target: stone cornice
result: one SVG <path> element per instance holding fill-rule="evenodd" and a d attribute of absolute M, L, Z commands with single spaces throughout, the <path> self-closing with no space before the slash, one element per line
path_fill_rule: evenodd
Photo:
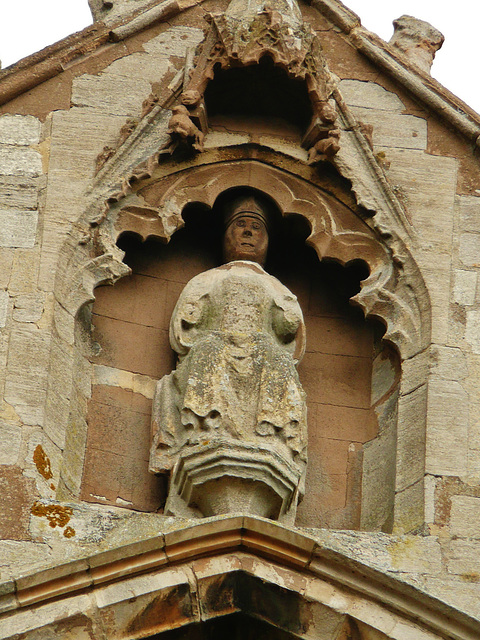
<path fill-rule="evenodd" d="M 0 585 L 0 611 L 7 617 L 14 615 L 16 611 L 56 599 L 66 598 L 127 579 L 192 562 L 199 558 L 211 558 L 241 553 L 264 559 L 302 575 L 321 579 L 347 590 L 355 596 L 368 600 L 446 638 L 458 640 L 477 640 L 480 635 L 480 621 L 473 619 L 410 585 L 335 551 L 322 546 L 312 537 L 269 521 L 249 516 L 232 516 L 203 521 L 196 525 L 186 527 L 50 568 Z"/>

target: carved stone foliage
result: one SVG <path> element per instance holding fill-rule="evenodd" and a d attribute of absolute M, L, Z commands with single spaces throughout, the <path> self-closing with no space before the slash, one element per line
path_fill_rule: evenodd
<path fill-rule="evenodd" d="M 267 56 L 291 78 L 305 82 L 312 109 L 312 121 L 305 135 L 303 146 L 313 149 L 308 157 L 310 163 L 333 157 L 338 150 L 339 133 L 334 124 L 337 116 L 334 104 L 330 99 L 335 86 L 334 79 L 327 67 L 319 39 L 311 27 L 303 23 L 297 2 L 255 0 L 246 7 L 244 3 L 233 0 L 225 13 L 207 15 L 209 26 L 204 40 L 193 57 L 187 61 L 182 97 L 182 103 L 189 111 L 192 122 L 196 122 L 206 134 L 206 126 L 204 96 L 208 83 L 214 79 L 216 68 L 226 69 L 259 64 L 261 57 Z"/>

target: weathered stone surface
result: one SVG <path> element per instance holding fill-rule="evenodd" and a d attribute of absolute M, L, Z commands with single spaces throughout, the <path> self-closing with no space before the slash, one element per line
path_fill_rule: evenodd
<path fill-rule="evenodd" d="M 47 384 L 49 357 L 49 348 L 50 340 L 49 336 L 35 328 L 31 329 L 26 327 L 13 330 L 11 335 L 9 356 L 7 366 L 7 375 L 5 387 L 5 398 L 15 409 L 27 425 L 43 425 L 43 415 Z"/>
<path fill-rule="evenodd" d="M 373 127 L 373 143 L 375 148 L 385 148 L 387 157 L 389 159 L 388 149 L 392 147 L 399 149 L 425 149 L 427 144 L 427 126 L 425 120 L 414 116 L 397 114 L 390 111 L 359 107 L 353 106 L 352 111 L 356 119 L 365 124 L 371 124 Z"/>
<path fill-rule="evenodd" d="M 119 59 L 114 62 L 106 69 L 105 73 L 112 74 L 115 76 L 134 77 L 140 77 L 152 83 L 159 83 L 168 72 L 174 74 L 176 70 L 167 58 L 159 55 L 150 55 L 147 53 L 138 53 Z"/>
<path fill-rule="evenodd" d="M 473 353 L 480 354 L 480 309 L 467 309 L 466 320 L 465 339 L 471 346 Z"/>
<path fill-rule="evenodd" d="M 22 440 L 22 430 L 20 426 L 8 422 L 0 418 L 0 465 L 15 465 L 19 463 L 19 457 Z"/>
<path fill-rule="evenodd" d="M 45 294 L 41 293 L 33 293 L 31 294 L 27 294 L 16 296 L 14 300 L 13 317 L 17 322 L 38 322 L 42 316 L 44 310 L 45 300 Z"/>
<path fill-rule="evenodd" d="M 452 496 L 451 503 L 451 526 L 450 531 L 453 536 L 458 536 L 468 538 L 480 538 L 480 529 L 478 525 L 480 521 L 480 498 L 467 496 L 459 496 Z"/>
<path fill-rule="evenodd" d="M 450 380 L 459 381 L 467 377 L 468 371 L 467 359 L 463 351 L 457 347 L 447 347 L 439 345 L 432 345 L 430 352 L 430 369 L 432 376 L 440 378 L 444 380 Z"/>
<path fill-rule="evenodd" d="M 406 206 L 411 216 L 413 225 L 419 234 L 419 238 L 425 251 L 433 252 L 432 261 L 432 267 L 438 265 L 438 253 L 450 253 L 451 249 L 453 225 L 453 210 L 456 187 L 456 180 L 457 163 L 455 159 L 428 155 L 416 150 L 397 150 L 390 148 L 386 152 L 390 165 L 386 173 L 390 183 Z M 435 202 L 435 215 L 432 215 L 431 203 Z"/>
<path fill-rule="evenodd" d="M 105 73 L 98 76 L 91 76 L 85 75 L 78 78 L 74 81 L 72 91 L 72 104 L 77 107 L 91 107 L 111 115 L 139 117 L 142 111 L 142 104 L 146 97 L 150 94 L 151 88 L 150 84 L 147 80 L 140 77 L 130 77 Z"/>
<path fill-rule="evenodd" d="M 427 400 L 427 392 L 426 385 L 423 385 L 405 396 L 400 396 L 398 404 L 398 434 L 397 459 L 396 490 L 400 491 L 417 482 L 423 477 L 425 460 L 425 427 Z"/>
<path fill-rule="evenodd" d="M 405 110 L 405 106 L 396 94 L 373 82 L 366 82 L 348 79 L 342 79 L 339 84 L 339 88 L 347 104 L 352 107 L 360 107 L 377 110 L 392 111 L 390 112 L 400 113 Z"/>
<path fill-rule="evenodd" d="M 36 179 L 12 176 L 0 176 L 0 208 L 5 209 L 36 210 L 38 206 L 38 187 Z"/>
<path fill-rule="evenodd" d="M 457 269 L 454 271 L 453 292 L 453 298 L 456 303 L 463 305 L 473 305 L 476 300 L 477 285 L 478 279 L 478 274 L 474 271 L 469 271 Z"/>
<path fill-rule="evenodd" d="M 143 46 L 146 52 L 161 56 L 167 57 L 171 56 L 184 57 L 191 47 L 195 48 L 202 40 L 204 36 L 200 29 L 190 27 L 178 26 L 170 29 L 145 43 Z"/>
<path fill-rule="evenodd" d="M 8 313 L 10 305 L 10 298 L 7 291 L 0 291 L 0 328 L 5 327 L 7 320 Z"/>
<path fill-rule="evenodd" d="M 51 561 L 52 556 L 52 552 L 48 545 L 36 542 L 2 540 L 0 543 L 0 574 L 2 581 L 13 575 L 19 575 L 34 571 L 43 567 Z"/>
<path fill-rule="evenodd" d="M 460 230 L 466 232 L 480 233 L 480 197 L 476 196 L 457 196 L 456 203 L 456 208 L 458 213 Z"/>
<path fill-rule="evenodd" d="M 429 73 L 431 67 L 436 53 L 441 47 L 444 41 L 444 37 L 441 32 L 427 22 L 408 15 L 404 15 L 393 21 L 395 30 L 389 44 L 398 49 L 406 56 L 408 60 L 425 72 Z"/>
<path fill-rule="evenodd" d="M 38 143 L 40 139 L 41 127 L 41 122 L 36 118 L 32 116 L 26 116 L 5 114 L 0 117 L 0 144 L 23 145 L 33 145 Z"/>
<path fill-rule="evenodd" d="M 33 293 L 37 291 L 37 285 L 40 255 L 40 250 L 38 246 L 32 249 L 16 250 L 14 255 L 11 273 L 11 277 L 9 283 L 9 290 L 13 295 L 27 293 Z"/>
<path fill-rule="evenodd" d="M 0 521 L 0 538 L 3 540 L 29 540 L 30 536 L 28 528 L 30 514 L 29 509 L 34 497 L 34 493 L 33 482 L 25 478 L 20 467 L 11 465 L 3 465 L 0 468 L 0 494 L 2 518 Z"/>
<path fill-rule="evenodd" d="M 95 365 L 94 368 L 95 383 L 100 385 L 115 386 L 141 394 L 147 398 L 153 399 L 156 384 L 157 380 L 149 377 L 102 365 Z"/>
<path fill-rule="evenodd" d="M 35 211 L 6 210 L 0 210 L 0 219 L 1 223 L 0 232 L 0 247 L 6 247 L 31 248 L 35 243 L 38 219 L 38 213 Z"/>
<path fill-rule="evenodd" d="M 468 416 L 469 406 L 467 393 L 459 383 L 451 380 L 431 380 L 429 386 L 426 451 L 426 466 L 427 472 L 436 475 L 461 475 L 466 466 L 468 443 Z"/>
<path fill-rule="evenodd" d="M 0 144 L 0 174 L 7 176 L 23 176 L 33 178 L 39 176 L 42 172 L 42 166 L 41 155 L 36 151 L 28 147 L 22 148 L 5 145 Z"/>

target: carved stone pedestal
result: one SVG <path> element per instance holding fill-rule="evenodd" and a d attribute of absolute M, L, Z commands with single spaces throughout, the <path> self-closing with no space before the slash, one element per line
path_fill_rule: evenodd
<path fill-rule="evenodd" d="M 204 517 L 224 514 L 245 513 L 274 519 L 284 523 L 292 523 L 295 516 L 301 471 L 293 464 L 287 461 L 276 451 L 247 444 L 234 440 L 222 439 L 202 445 L 186 447 L 180 456 L 175 466 L 171 477 L 169 494 L 165 510 L 165 514 L 186 517 Z"/>

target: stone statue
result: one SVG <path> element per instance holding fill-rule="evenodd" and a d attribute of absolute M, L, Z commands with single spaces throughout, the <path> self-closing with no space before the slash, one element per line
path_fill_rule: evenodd
<path fill-rule="evenodd" d="M 285 520 L 287 515 L 292 519 L 301 490 L 306 462 L 306 403 L 295 365 L 303 355 L 305 344 L 303 316 L 295 296 L 275 278 L 263 270 L 268 246 L 268 219 L 264 205 L 252 194 L 231 201 L 226 210 L 223 251 L 226 264 L 196 276 L 185 286 L 173 313 L 170 326 L 170 343 L 180 358 L 176 370 L 159 381 L 153 403 L 153 439 L 150 464 L 152 472 L 163 473 L 173 470 L 166 510 L 177 515 L 206 515 L 242 511 Z"/>

